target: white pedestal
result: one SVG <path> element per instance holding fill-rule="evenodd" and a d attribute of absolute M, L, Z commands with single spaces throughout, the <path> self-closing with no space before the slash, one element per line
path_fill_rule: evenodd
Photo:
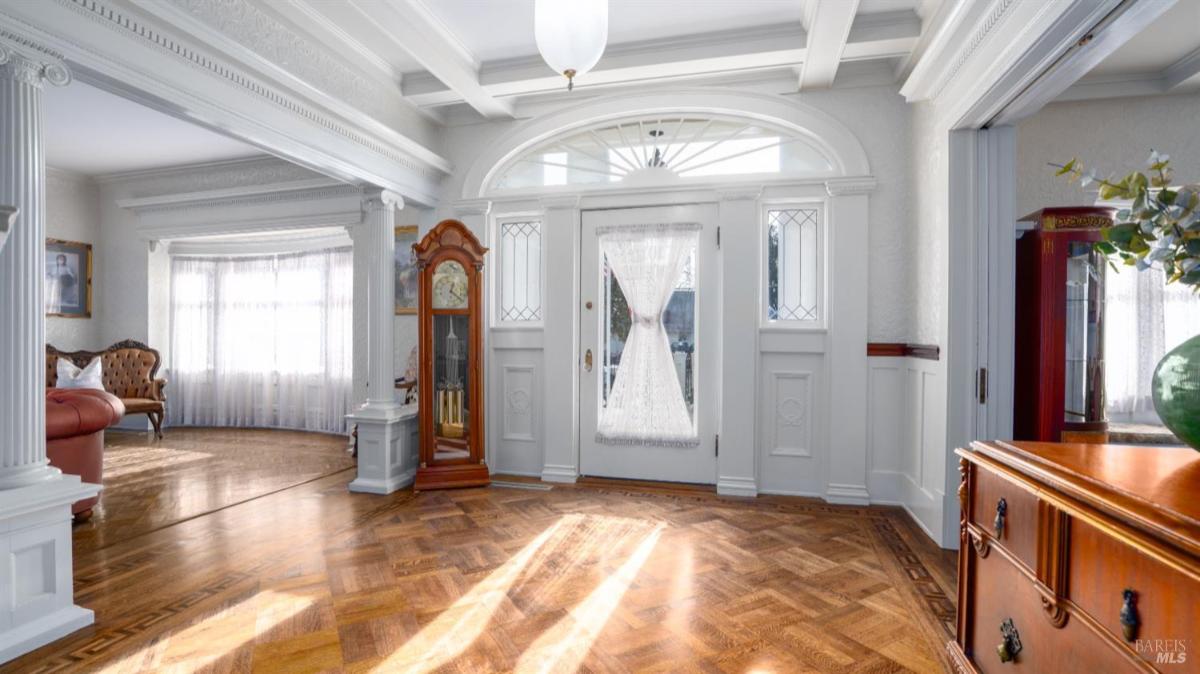
<path fill-rule="evenodd" d="M 378 494 L 388 494 L 412 484 L 419 460 L 419 430 L 417 420 L 417 405 L 399 406 L 374 406 L 369 403 L 347 417 L 352 423 L 357 425 L 358 437 L 357 477 L 349 485 L 349 491 Z"/>
<path fill-rule="evenodd" d="M 0 491 L 0 662 L 6 662 L 94 622 L 93 612 L 73 604 L 71 503 L 99 494 L 100 486 L 81 482 L 79 476 L 65 475 L 59 478 L 20 488 Z"/>

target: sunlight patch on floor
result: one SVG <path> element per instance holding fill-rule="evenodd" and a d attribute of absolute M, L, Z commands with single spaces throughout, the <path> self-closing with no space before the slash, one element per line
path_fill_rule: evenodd
<path fill-rule="evenodd" d="M 543 546 L 572 519 L 569 515 L 547 529 L 499 568 L 474 587 L 400 648 L 371 671 L 378 672 L 405 672 L 416 674 L 434 670 L 458 656 L 478 638 L 520 574 Z"/>
<path fill-rule="evenodd" d="M 260 633 L 301 613 L 314 603 L 314 598 L 266 590 L 224 609 L 193 625 L 155 641 L 116 662 L 109 664 L 99 671 L 105 674 L 123 674 L 137 672 L 192 672 L 208 668 L 221 659 L 247 644 L 246 635 Z"/>
<path fill-rule="evenodd" d="M 573 608 L 569 614 L 545 632 L 523 653 L 513 671 L 522 674 L 544 674 L 576 671 L 655 546 L 665 526 L 660 522 L 641 541 L 622 565 L 610 575 L 582 602 Z"/>

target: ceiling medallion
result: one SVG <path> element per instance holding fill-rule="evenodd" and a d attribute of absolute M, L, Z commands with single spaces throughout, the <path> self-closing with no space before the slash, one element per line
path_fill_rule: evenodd
<path fill-rule="evenodd" d="M 587 72 L 597 64 L 605 49 L 608 33 L 608 0 L 577 0 L 570 2 L 562 0 L 535 0 L 534 15 L 536 44 L 545 62 L 556 72 L 563 74 L 568 80 L 568 91 L 573 90 L 574 78 Z"/>

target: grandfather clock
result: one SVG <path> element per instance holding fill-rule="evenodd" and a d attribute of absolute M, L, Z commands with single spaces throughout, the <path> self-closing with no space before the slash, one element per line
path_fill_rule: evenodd
<path fill-rule="evenodd" d="M 486 250 L 464 224 L 456 220 L 444 220 L 413 246 L 419 270 L 419 333 L 420 373 L 419 377 L 420 461 L 414 484 L 416 490 L 483 486 L 491 482 L 484 458 L 482 356 L 482 270 Z"/>

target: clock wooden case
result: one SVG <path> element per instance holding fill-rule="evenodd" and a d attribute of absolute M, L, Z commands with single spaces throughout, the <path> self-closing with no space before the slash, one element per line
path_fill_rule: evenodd
<path fill-rule="evenodd" d="M 487 250 L 464 224 L 456 220 L 444 220 L 413 246 L 419 270 L 419 330 L 420 372 L 419 377 L 420 461 L 413 488 L 420 490 L 488 485 L 490 478 L 484 457 L 483 430 L 482 270 Z"/>

